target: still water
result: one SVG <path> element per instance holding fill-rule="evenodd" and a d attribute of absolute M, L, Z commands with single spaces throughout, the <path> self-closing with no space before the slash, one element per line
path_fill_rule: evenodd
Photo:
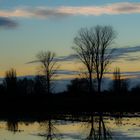
<path fill-rule="evenodd" d="M 100 137 L 98 137 L 102 132 L 102 130 L 100 134 L 99 129 L 103 130 L 103 128 L 102 127 L 104 127 L 107 135 L 106 139 L 109 140 L 109 139 L 120 140 L 140 140 L 140 118 L 138 117 L 124 117 L 120 119 L 116 119 L 112 117 L 103 117 L 103 124 L 98 121 L 100 117 L 95 117 L 86 121 L 80 121 L 60 120 L 46 120 L 38 122 L 38 121 L 27 122 L 25 121 L 6 121 L 0 121 L 0 140 L 58 140 L 56 139 L 63 140 L 89 140 L 93 139 L 96 140 Z M 99 125 L 103 126 L 101 127 L 100 129 Z"/>

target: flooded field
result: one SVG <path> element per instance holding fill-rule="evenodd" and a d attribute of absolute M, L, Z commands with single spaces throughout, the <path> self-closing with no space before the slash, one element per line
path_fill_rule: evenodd
<path fill-rule="evenodd" d="M 32 122 L 10 120 L 0 121 L 0 139 L 3 140 L 54 140 L 58 140 L 56 139 L 63 140 L 107 140 L 111 139 L 116 140 L 136 140 L 140 139 L 140 117 L 125 117 L 121 118 L 107 117 L 92 116 L 90 117 L 84 121 L 70 120 L 56 120 L 50 119 L 39 121 L 30 121 Z"/>

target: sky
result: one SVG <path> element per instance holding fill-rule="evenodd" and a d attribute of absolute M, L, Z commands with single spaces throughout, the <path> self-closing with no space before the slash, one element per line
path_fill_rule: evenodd
<path fill-rule="evenodd" d="M 38 64 L 28 63 L 29 62 L 36 60 L 36 54 L 41 51 L 48 51 L 46 50 L 54 51 L 58 57 L 62 57 L 64 61 L 61 61 L 60 69 L 61 69 L 60 73 L 61 77 L 66 78 L 72 78 L 76 75 L 78 70 L 83 66 L 73 57 L 74 52 L 71 47 L 74 45 L 73 40 L 76 35 L 77 31 L 82 27 L 90 27 L 98 25 L 111 25 L 117 33 L 117 37 L 113 46 L 117 49 L 114 55 L 114 61 L 109 68 L 110 74 L 116 66 L 119 67 L 124 74 L 129 77 L 134 77 L 138 78 L 140 74 L 140 1 L 138 0 L 94 0 L 27 0 L 0 0 L 0 77 L 4 77 L 5 71 L 11 68 L 15 68 L 17 72 L 18 76 L 27 75 L 33 75 L 37 74 Z"/>

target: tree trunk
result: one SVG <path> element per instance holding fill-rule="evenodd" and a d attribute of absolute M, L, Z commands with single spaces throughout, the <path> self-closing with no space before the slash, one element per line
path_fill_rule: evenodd
<path fill-rule="evenodd" d="M 101 125 L 101 114 L 99 112 L 99 140 L 101 140 L 102 133 L 101 130 L 102 132 L 101 128 L 102 130 Z"/>
<path fill-rule="evenodd" d="M 50 96 L 50 81 L 48 79 L 47 84 L 48 88 L 47 91 Z"/>
<path fill-rule="evenodd" d="M 92 78 L 92 74 L 93 73 L 89 72 L 89 93 L 92 94 L 93 90 L 93 83 Z"/>
<path fill-rule="evenodd" d="M 46 78 L 47 81 L 47 94 L 50 95 L 50 80 L 48 72 L 46 77 L 47 79 Z"/>
<path fill-rule="evenodd" d="M 100 95 L 101 91 L 101 79 L 98 79 L 98 92 Z"/>

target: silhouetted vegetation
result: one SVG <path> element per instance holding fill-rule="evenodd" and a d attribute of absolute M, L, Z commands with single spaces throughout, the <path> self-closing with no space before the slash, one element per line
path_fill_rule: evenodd
<path fill-rule="evenodd" d="M 10 109 L 8 110 L 14 111 L 18 110 L 17 106 L 19 106 L 21 110 L 29 110 L 39 111 L 43 112 L 47 110 L 48 111 L 76 112 L 109 111 L 122 111 L 127 110 L 131 111 L 138 110 L 140 95 L 140 90 L 139 86 L 130 89 L 128 79 L 122 77 L 119 67 L 114 70 L 112 84 L 110 83 L 107 90 L 101 90 L 101 85 L 104 74 L 107 72 L 109 64 L 110 64 L 113 51 L 111 46 L 116 36 L 115 32 L 111 26 L 96 26 L 91 28 L 84 28 L 80 29 L 77 35 L 74 39 L 75 46 L 74 49 L 76 53 L 84 65 L 85 69 L 86 78 L 83 77 L 72 79 L 69 85 L 67 85 L 67 90 L 63 92 L 57 94 L 53 94 L 54 92 L 52 89 L 58 67 L 58 65 L 55 53 L 50 51 L 39 52 L 36 57 L 38 59 L 34 62 L 40 63 L 39 68 L 38 75 L 31 78 L 26 77 L 24 78 L 17 78 L 16 70 L 12 68 L 5 73 L 5 77 L 3 81 L 0 85 L 0 105 L 3 110 Z M 94 93 L 95 94 L 89 94 L 87 93 Z"/>
<path fill-rule="evenodd" d="M 45 78 L 45 77 L 41 75 L 37 75 L 34 80 L 34 88 L 35 94 L 40 94 L 38 95 L 43 94 L 46 92 Z"/>
<path fill-rule="evenodd" d="M 129 84 L 126 79 L 122 79 L 121 77 L 121 73 L 119 69 L 115 69 L 114 73 L 114 77 L 113 80 L 108 89 L 108 91 L 104 91 L 99 95 L 100 94 L 96 94 L 90 95 L 92 94 L 86 94 L 89 93 L 89 85 L 86 78 L 79 78 L 73 79 L 67 88 L 67 91 L 60 93 L 56 94 L 52 94 L 49 97 L 47 93 L 46 95 L 46 84 L 44 84 L 46 80 L 43 75 L 38 75 L 34 77 L 30 78 L 17 78 L 15 70 L 11 70 L 7 72 L 6 71 L 6 76 L 2 83 L 0 85 L 0 97 L 1 101 L 0 104 L 3 110 L 7 109 L 12 111 L 17 110 L 18 110 L 17 106 L 21 108 L 19 109 L 31 111 L 32 110 L 42 111 L 44 112 L 45 110 L 50 111 L 70 111 L 74 112 L 77 111 L 82 112 L 82 111 L 86 112 L 93 111 L 128 111 L 138 111 L 139 101 L 140 96 L 139 93 L 139 87 L 135 87 L 130 90 L 128 90 Z M 104 106 L 99 107 L 101 106 L 100 105 L 104 104 Z M 95 88 L 94 86 L 93 89 Z"/>
<path fill-rule="evenodd" d="M 39 61 L 41 65 L 40 67 L 41 77 L 42 75 L 45 80 L 42 80 L 42 81 L 46 88 L 46 93 L 49 94 L 52 92 L 52 81 L 56 73 L 56 71 L 58 67 L 57 68 L 55 57 L 55 53 L 54 53 L 50 51 L 45 52 L 41 51 L 43 52 L 39 52 L 36 57 L 37 57 L 38 61 L 38 63 Z"/>
<path fill-rule="evenodd" d="M 35 80 L 26 78 L 22 78 L 24 79 L 20 79 L 17 81 L 18 93 L 20 95 L 28 95 L 32 94 L 35 90 L 34 88 L 35 84 Z"/>
<path fill-rule="evenodd" d="M 74 42 L 76 45 L 74 48 L 81 61 L 82 61 L 88 71 L 89 77 L 90 92 L 92 92 L 93 76 L 94 72 L 95 73 L 98 85 L 98 93 L 102 92 L 101 91 L 101 87 L 102 79 L 104 74 L 107 70 L 108 66 L 110 63 L 111 56 L 113 51 L 114 50 L 109 47 L 112 45 L 113 41 L 115 38 L 116 37 L 115 32 L 111 26 L 97 26 L 89 29 L 87 28 L 82 28 L 78 33 L 77 37 L 75 37 Z"/>
<path fill-rule="evenodd" d="M 5 74 L 4 85 L 6 88 L 6 92 L 9 94 L 16 94 L 17 92 L 17 79 L 16 70 L 14 70 L 13 68 L 7 71 L 6 72 Z"/>
<path fill-rule="evenodd" d="M 89 93 L 89 85 L 87 79 L 83 78 L 82 79 L 78 78 L 76 78 L 70 81 L 72 82 L 68 85 L 67 86 L 67 90 L 70 94 L 71 93 L 75 95 L 79 94 L 83 95 L 81 94 Z"/>
<path fill-rule="evenodd" d="M 128 84 L 128 79 L 123 79 L 121 76 L 120 68 L 116 67 L 118 68 L 115 68 L 113 75 L 112 89 L 113 93 L 118 94 L 127 94 L 128 90 L 129 82 Z"/>

